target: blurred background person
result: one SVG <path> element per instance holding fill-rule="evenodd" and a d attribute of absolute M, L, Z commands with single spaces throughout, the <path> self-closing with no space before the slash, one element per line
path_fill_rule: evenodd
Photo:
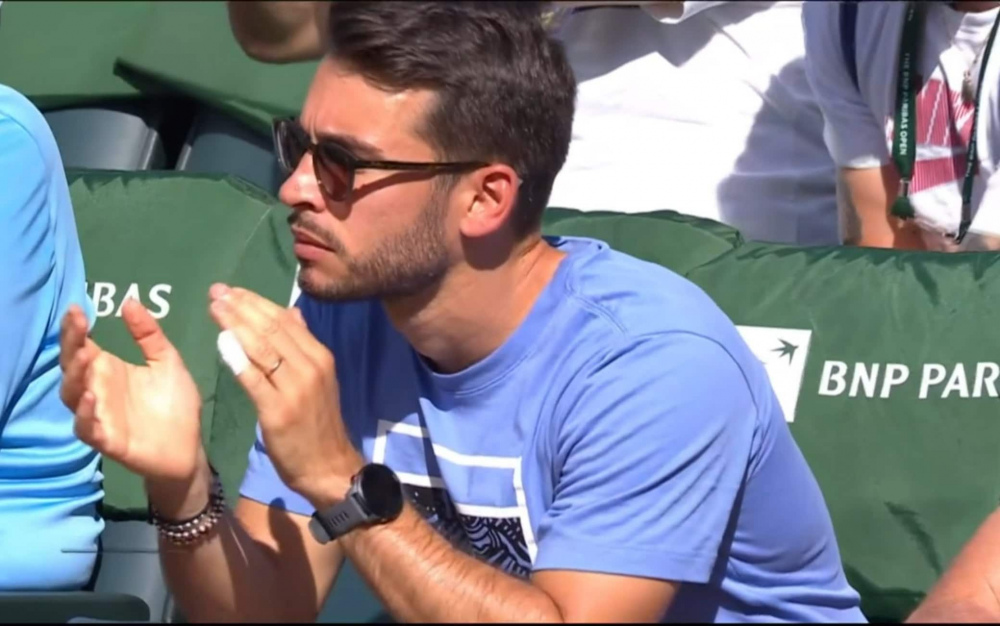
<path fill-rule="evenodd" d="M 748 239 L 805 244 L 838 244 L 834 164 L 823 142 L 823 121 L 805 74 L 800 2 L 673 2 L 552 2 L 550 24 L 564 44 L 579 85 L 572 141 L 566 164 L 556 179 L 549 206 L 631 213 L 667 209 L 720 221 L 739 229 Z M 247 54 L 262 62 L 285 62 L 316 58 L 321 54 L 328 2 L 228 2 L 230 21 L 236 39 Z"/>
<path fill-rule="evenodd" d="M 858 246 L 949 251 L 997 248 L 996 234 L 1000 232 L 999 196 L 986 188 L 996 189 L 997 158 L 1000 153 L 1000 104 L 997 100 L 1000 65 L 990 56 L 1000 17 L 999 2 L 913 2 L 807 3 L 803 16 L 809 76 L 825 117 L 828 144 L 839 169 L 842 186 L 840 201 L 845 241 Z"/>
<path fill-rule="evenodd" d="M 98 454 L 75 437 L 73 415 L 60 400 L 59 334 L 61 320 L 72 303 L 84 308 L 92 325 L 93 313 L 85 291 L 84 268 L 67 183 L 57 146 L 43 116 L 24 96 L 0 84 L 0 318 L 0 591 L 80 589 L 87 585 L 95 563 L 98 537 L 104 526 L 96 507 L 103 496 Z"/>
<path fill-rule="evenodd" d="M 748 239 L 805 244 L 837 244 L 834 166 L 822 142 L 822 118 L 805 75 L 800 2 L 609 2 L 568 9 L 563 2 L 553 26 L 564 43 L 578 81 L 578 102 L 569 157 L 554 187 L 550 205 L 592 210 L 606 209 L 629 212 L 669 209 L 719 221 L 739 229 Z"/>

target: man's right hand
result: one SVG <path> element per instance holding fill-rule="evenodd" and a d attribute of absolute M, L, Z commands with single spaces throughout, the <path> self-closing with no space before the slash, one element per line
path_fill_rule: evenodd
<path fill-rule="evenodd" d="M 102 349 L 87 336 L 88 325 L 86 317 L 80 307 L 72 306 L 63 319 L 60 340 L 60 365 L 64 373 L 61 389 L 62 400 L 75 414 L 75 432 L 79 438 L 105 456 L 119 462 L 128 469 L 152 482 L 184 484 L 195 480 L 204 465 L 200 428 L 200 393 L 179 354 L 150 313 L 138 301 L 130 300 L 122 307 L 122 317 L 147 362 L 144 367 L 130 364 Z"/>

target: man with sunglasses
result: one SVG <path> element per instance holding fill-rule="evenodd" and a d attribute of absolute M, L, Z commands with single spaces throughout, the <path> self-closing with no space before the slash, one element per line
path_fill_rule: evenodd
<path fill-rule="evenodd" d="M 289 207 L 303 295 L 290 310 L 241 289 L 215 284 L 209 294 L 224 356 L 257 408 L 259 431 L 233 514 L 200 442 L 198 391 L 178 354 L 140 303 L 123 306 L 123 318 L 145 355 L 147 366 L 127 365 L 88 340 L 78 311 L 66 317 L 62 343 L 67 368 L 63 396 L 76 413 L 79 436 L 145 478 L 153 519 L 161 531 L 161 560 L 178 602 L 188 620 L 313 621 L 345 557 L 351 560 L 398 621 L 774 621 L 858 621 L 858 596 L 846 582 L 823 497 L 788 429 L 762 366 L 721 311 L 695 286 L 663 268 L 612 251 L 602 241 L 541 237 L 541 210 L 569 147 L 576 84 L 561 48 L 542 28 L 536 4 L 479 2 L 350 2 L 330 11 L 328 53 L 320 63 L 299 118 L 274 124 L 278 153 L 290 176 L 279 193 Z"/>

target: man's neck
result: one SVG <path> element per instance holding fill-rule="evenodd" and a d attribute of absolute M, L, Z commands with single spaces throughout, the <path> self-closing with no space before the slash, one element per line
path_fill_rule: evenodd
<path fill-rule="evenodd" d="M 974 13 L 988 11 L 1000 6 L 1000 2 L 994 1 L 971 0 L 967 1 L 960 1 L 950 2 L 951 5 L 956 11 Z"/>
<path fill-rule="evenodd" d="M 566 255 L 536 237 L 516 251 L 509 261 L 487 269 L 465 265 L 452 269 L 446 278 L 431 292 L 408 298 L 383 301 L 383 305 L 392 323 L 418 352 L 433 363 L 436 369 L 444 374 L 458 372 L 483 359 L 500 347 L 525 319 L 537 299 L 554 275 L 560 261 Z"/>

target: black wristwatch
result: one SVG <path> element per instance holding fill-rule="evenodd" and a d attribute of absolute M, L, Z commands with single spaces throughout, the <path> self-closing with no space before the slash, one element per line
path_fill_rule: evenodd
<path fill-rule="evenodd" d="M 385 465 L 372 463 L 366 465 L 352 478 L 352 482 L 344 500 L 323 511 L 315 511 L 309 523 L 309 528 L 314 538 L 321 544 L 325 544 L 344 535 L 356 527 L 384 523 L 394 520 L 401 513 L 403 505 L 403 496 L 401 484 L 392 470 Z"/>

